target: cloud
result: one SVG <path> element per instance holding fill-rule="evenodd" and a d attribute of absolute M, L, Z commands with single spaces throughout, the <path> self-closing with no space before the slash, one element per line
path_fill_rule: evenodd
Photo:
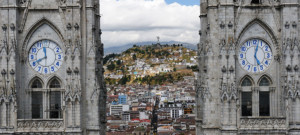
<path fill-rule="evenodd" d="M 104 43 L 105 47 L 118 46 L 130 43 L 133 43 L 145 41 L 156 41 L 156 37 L 160 36 L 161 41 L 178 41 L 192 43 L 196 44 L 199 40 L 198 30 L 200 26 L 199 11 L 199 5 L 189 6 L 181 5 L 177 3 L 168 4 L 163 0 L 100 0 L 100 11 L 102 16 L 101 21 L 101 26 L 103 31 L 102 38 L 102 42 Z"/>

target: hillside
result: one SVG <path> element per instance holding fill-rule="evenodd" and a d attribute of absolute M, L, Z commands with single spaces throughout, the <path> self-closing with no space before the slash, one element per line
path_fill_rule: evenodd
<path fill-rule="evenodd" d="M 133 47 L 133 45 L 143 46 L 146 45 L 150 45 L 154 43 L 154 42 L 149 41 L 147 42 L 141 42 L 128 44 L 115 47 L 105 47 L 104 50 L 104 54 L 106 55 L 114 53 L 122 53 L 122 52 L 127 50 L 128 49 Z M 195 50 L 197 49 L 197 46 L 193 44 L 181 42 L 174 41 L 170 41 L 168 42 L 161 42 L 161 44 L 166 44 L 170 45 L 177 44 L 181 44 L 185 47 L 190 49 Z"/>
<path fill-rule="evenodd" d="M 134 83 L 143 84 L 164 84 L 171 83 L 182 80 L 184 76 L 192 76 L 195 74 L 192 72 L 197 70 L 196 51 L 188 48 L 183 47 L 183 45 L 177 45 L 151 45 L 139 46 L 135 45 L 120 54 L 113 54 L 107 55 L 104 59 L 105 72 L 104 75 L 108 84 L 130 84 Z"/>

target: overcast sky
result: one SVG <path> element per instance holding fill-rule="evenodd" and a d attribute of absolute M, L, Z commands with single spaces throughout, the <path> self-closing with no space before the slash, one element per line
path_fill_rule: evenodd
<path fill-rule="evenodd" d="M 102 37 L 102 41 L 106 47 L 119 46 L 130 43 L 134 43 L 146 41 L 157 41 L 156 37 L 159 36 L 161 41 L 177 41 L 190 43 L 194 44 L 198 44 L 199 38 L 198 31 L 200 27 L 199 10 L 199 0 L 100 0 L 100 14 L 102 15 L 101 22 L 101 27 L 103 32 Z"/>

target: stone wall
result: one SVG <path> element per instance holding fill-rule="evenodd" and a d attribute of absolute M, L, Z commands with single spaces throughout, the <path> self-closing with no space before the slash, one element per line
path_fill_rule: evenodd
<path fill-rule="evenodd" d="M 37 0 L 9 0 L 0 2 L 0 25 L 2 29 L 0 31 L 0 72 L 0 134 L 17 134 L 34 132 L 38 133 L 77 134 L 92 135 L 105 134 L 106 123 L 105 116 L 106 91 L 103 76 L 103 45 L 101 42 L 100 16 L 99 9 L 99 0 L 87 0 L 83 1 L 77 0 L 49 0 L 45 1 Z M 54 41 L 62 50 L 64 55 L 61 67 L 56 72 L 49 74 L 42 74 L 35 71 L 30 65 L 28 60 L 28 56 L 31 46 L 37 42 L 44 39 Z M 49 88 L 49 82 L 54 79 L 60 80 L 61 88 L 56 90 L 61 92 L 61 113 L 63 117 L 55 120 L 49 118 L 49 94 L 53 90 Z M 35 91 L 43 91 L 43 119 L 32 119 L 31 111 L 32 109 L 31 94 Z M 31 85 L 34 79 L 39 79 L 42 83 L 42 88 L 38 89 L 32 89 Z"/>

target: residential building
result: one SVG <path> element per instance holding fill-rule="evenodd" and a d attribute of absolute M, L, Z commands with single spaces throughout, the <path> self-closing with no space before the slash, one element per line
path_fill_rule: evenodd
<path fill-rule="evenodd" d="M 129 111 L 129 105 L 124 105 L 118 104 L 120 105 L 111 105 L 110 108 L 110 115 L 121 115 L 121 113 L 125 111 Z"/>

